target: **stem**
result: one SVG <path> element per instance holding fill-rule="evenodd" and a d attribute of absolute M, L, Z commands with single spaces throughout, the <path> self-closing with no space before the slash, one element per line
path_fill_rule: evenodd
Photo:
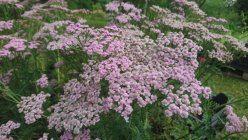
<path fill-rule="evenodd" d="M 59 84 L 61 80 L 60 73 L 60 68 L 57 68 L 57 80 Z M 61 60 L 60 55 L 58 50 L 57 52 L 57 62 L 60 62 Z"/>
<path fill-rule="evenodd" d="M 5 88 L 1 88 L 0 86 L 0 90 L 4 93 L 5 93 L 6 96 L 13 100 L 13 102 L 18 103 L 19 103 L 19 99 L 18 98 L 15 94 L 15 93 L 11 91 L 8 87 L 4 85 L 5 84 L 0 81 L 0 84 Z"/>

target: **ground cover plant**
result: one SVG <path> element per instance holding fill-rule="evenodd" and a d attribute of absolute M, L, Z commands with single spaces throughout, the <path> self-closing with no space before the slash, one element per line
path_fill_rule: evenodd
<path fill-rule="evenodd" d="M 115 1 L 102 1 L 94 7 L 87 7 L 91 4 L 85 4 L 87 9 L 77 9 L 78 5 L 62 0 L 50 0 L 46 1 L 28 0 L 21 1 L 11 0 L 0 0 L 1 13 L 0 30 L 0 61 L 1 65 L 0 86 L 1 95 L 0 100 L 1 107 L 0 118 L 0 139 L 37 139 L 41 140 L 54 139 L 68 140 L 111 139 L 202 139 L 226 139 L 237 138 L 247 131 L 248 122 L 243 113 L 237 115 L 232 107 L 233 103 L 246 101 L 246 95 L 229 100 L 224 94 L 213 95 L 211 88 L 207 86 L 208 81 L 214 73 L 231 61 L 246 56 L 248 50 L 243 42 L 232 36 L 227 26 L 228 20 L 207 15 L 198 5 L 202 6 L 206 2 L 199 1 L 195 2 L 185 0 L 145 1 L 143 5 L 129 2 Z M 95 3 L 98 1 L 89 1 L 89 3 Z"/>

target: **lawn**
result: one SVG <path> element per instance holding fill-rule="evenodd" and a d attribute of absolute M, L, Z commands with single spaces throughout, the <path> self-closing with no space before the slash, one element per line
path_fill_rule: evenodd
<path fill-rule="evenodd" d="M 246 95 L 247 98 L 248 92 L 248 81 L 243 80 L 238 78 L 233 77 L 222 74 L 215 74 L 217 75 L 213 75 L 211 79 L 207 81 L 207 85 L 210 86 L 213 91 L 214 94 L 220 93 L 221 92 L 226 94 L 230 97 L 228 98 L 239 98 Z M 247 101 L 240 103 L 236 103 L 236 108 L 239 113 L 243 113 L 247 115 L 248 115 L 248 102 Z"/>

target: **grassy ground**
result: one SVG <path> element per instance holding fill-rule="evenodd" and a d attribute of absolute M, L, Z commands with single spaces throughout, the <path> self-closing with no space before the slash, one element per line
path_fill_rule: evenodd
<path fill-rule="evenodd" d="M 228 99 L 244 97 L 242 98 L 247 100 L 246 101 L 238 102 L 234 103 L 234 108 L 236 113 L 240 115 L 244 115 L 248 116 L 248 81 L 233 77 L 222 74 L 215 74 L 207 81 L 207 85 L 212 89 L 214 94 L 221 93 L 219 92 L 225 93 L 230 98 Z M 230 30 L 231 28 L 231 34 L 241 39 L 246 42 L 247 40 L 247 33 L 242 32 L 242 28 L 241 25 L 242 23 L 241 18 L 237 12 L 232 8 L 229 8 L 225 7 L 224 2 L 226 0 L 207 0 L 207 1 L 203 7 L 202 7 L 205 12 L 212 16 L 223 18 L 224 18 L 229 21 L 228 22 L 228 26 Z M 248 134 L 246 134 L 241 136 L 235 137 L 235 139 L 246 140 L 248 139 Z M 246 37 L 246 40 L 242 39 Z"/>
<path fill-rule="evenodd" d="M 207 81 L 207 85 L 212 88 L 213 94 L 221 93 L 220 92 L 224 93 L 228 96 L 229 100 L 232 99 L 236 99 L 242 97 L 243 97 L 244 101 L 239 102 L 235 102 L 232 106 L 234 107 L 235 111 L 239 116 L 243 116 L 244 114 L 247 118 L 248 116 L 248 81 L 247 81 L 237 78 L 221 74 L 217 74 L 215 75 Z M 246 132 L 247 133 L 243 135 L 239 135 L 235 134 L 236 136 L 232 138 L 231 136 L 230 139 L 240 140 L 247 140 L 248 138 L 248 133 Z"/>
<path fill-rule="evenodd" d="M 211 79 L 207 81 L 207 85 L 211 87 L 214 93 L 214 94 L 222 92 L 228 95 L 230 99 L 231 98 L 238 98 L 243 96 L 248 95 L 248 81 L 247 81 L 237 78 L 225 75 L 223 75 L 217 74 L 219 75 L 214 75 Z M 248 102 L 243 102 L 239 103 L 235 103 L 236 108 L 239 113 L 243 113 L 247 115 L 248 115 Z"/>
<path fill-rule="evenodd" d="M 230 7 L 225 7 L 224 2 L 226 1 L 224 0 L 207 0 L 205 4 L 204 4 L 202 8 L 208 15 L 226 19 L 228 22 L 229 29 L 231 30 L 231 34 L 237 37 L 239 37 L 243 35 L 242 29 L 241 24 L 242 23 L 241 18 L 234 8 Z M 208 80 L 208 84 L 212 89 L 214 93 L 218 93 L 221 92 L 225 93 L 231 97 L 235 97 L 236 98 L 240 97 L 245 94 L 248 94 L 248 81 L 246 81 L 241 79 L 228 76 L 221 74 L 217 74 Z M 243 112 L 248 115 L 248 109 L 247 111 L 248 103 L 239 103 L 235 106 L 238 107 L 237 111 Z M 242 108 L 242 110 L 239 109 Z"/>
<path fill-rule="evenodd" d="M 230 7 L 225 7 L 224 2 L 226 1 L 224 0 L 207 0 L 205 4 L 204 4 L 202 8 L 207 14 L 212 16 L 226 19 L 228 21 L 228 25 L 232 35 L 239 36 L 242 30 L 240 17 L 238 13 L 236 12 L 234 8 Z"/>

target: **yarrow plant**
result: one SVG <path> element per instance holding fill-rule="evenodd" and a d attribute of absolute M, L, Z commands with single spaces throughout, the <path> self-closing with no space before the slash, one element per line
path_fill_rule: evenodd
<path fill-rule="evenodd" d="M 106 10 L 114 13 L 116 17 L 115 16 L 115 20 L 116 20 L 121 23 L 127 23 L 131 20 L 140 21 L 143 17 L 144 19 L 144 15 L 142 15 L 141 10 L 137 8 L 132 4 L 116 1 L 114 1 L 106 5 Z"/>
<path fill-rule="evenodd" d="M 106 5 L 106 11 L 110 13 L 113 18 L 105 25 L 97 28 L 90 26 L 81 14 L 84 10 L 70 10 L 64 0 L 50 0 L 43 4 L 37 3 L 22 14 L 22 20 L 38 21 L 42 27 L 36 29 L 26 40 L 22 32 L 9 35 L 1 35 L 0 62 L 6 65 L 6 69 L 1 69 L 4 73 L 0 75 L 0 82 L 13 93 L 21 93 L 17 97 L 17 106 L 19 113 L 24 114 L 25 123 L 34 125 L 39 124 L 34 122 L 48 120 L 44 124 L 48 124 L 45 131 L 36 138 L 42 140 L 52 138 L 50 131 L 57 134 L 53 139 L 70 140 L 89 140 L 95 138 L 99 140 L 97 131 L 90 135 L 91 129 L 98 129 L 98 125 L 104 116 L 112 117 L 114 113 L 120 115 L 121 119 L 132 125 L 132 116 L 137 109 L 146 108 L 157 105 L 165 117 L 172 119 L 176 118 L 181 120 L 196 118 L 203 114 L 203 102 L 211 98 L 212 92 L 210 88 L 205 86 L 196 76 L 198 68 L 208 60 L 219 61 L 223 63 L 230 62 L 238 52 L 244 53 L 248 51 L 239 40 L 226 34 L 229 30 L 223 25 L 228 21 L 218 18 L 210 17 L 193 2 L 185 0 L 178 0 L 172 1 L 173 8 L 168 9 L 153 5 L 149 8 L 154 17 L 143 14 L 142 10 L 129 3 L 113 1 Z M 244 117 L 242 121 L 233 111 L 231 107 L 227 105 L 226 110 L 227 119 L 226 128 L 228 133 L 242 132 L 246 131 L 247 121 Z M 13 125 L 0 126 L 0 136 L 7 139 L 11 130 L 19 127 L 19 124 Z M 11 30 L 15 21 L 0 21 L 0 31 Z M 44 15 L 48 15 L 56 11 L 65 16 L 63 20 L 55 16 L 48 21 Z M 148 128 L 149 116 L 144 127 Z M 187 18 L 190 14 L 194 15 L 194 19 Z M 31 75 L 25 78 L 24 73 Z M 46 108 L 42 105 L 47 101 Z M 13 94 L 7 94 L 3 96 L 10 96 Z M 15 83 L 18 88 L 14 88 Z M 55 80 L 56 84 L 52 84 Z"/>
<path fill-rule="evenodd" d="M 9 21 L 0 21 L 0 31 L 6 30 L 7 29 L 11 29 L 13 26 L 13 21 L 11 20 Z"/>
<path fill-rule="evenodd" d="M 42 108 L 43 103 L 45 102 L 47 97 L 50 97 L 50 94 L 46 94 L 43 92 L 40 93 L 36 95 L 34 94 L 30 95 L 32 96 L 26 97 L 22 97 L 20 102 L 19 102 L 17 106 L 20 113 L 24 113 L 25 123 L 29 124 L 34 123 L 37 119 L 41 118 L 43 113 Z"/>
<path fill-rule="evenodd" d="M 226 131 L 229 133 L 241 133 L 247 131 L 248 123 L 248 121 L 246 117 L 244 116 L 241 118 L 236 115 L 233 111 L 233 108 L 231 106 L 227 105 L 225 109 L 225 114 L 227 115 L 227 119 L 228 121 L 225 126 L 226 127 Z"/>
<path fill-rule="evenodd" d="M 237 40 L 237 39 L 226 34 L 229 30 L 222 25 L 228 22 L 224 19 L 212 17 L 208 17 L 206 13 L 200 9 L 196 3 L 191 1 L 183 0 L 176 0 L 172 2 L 175 8 L 170 9 L 162 8 L 158 6 L 154 5 L 150 8 L 157 16 L 151 18 L 153 19 L 151 20 L 148 19 L 150 18 L 143 15 L 140 19 L 144 19 L 144 24 L 142 24 L 142 27 L 156 33 L 164 32 L 158 28 L 164 27 L 170 29 L 170 30 L 181 31 L 191 39 L 195 41 L 198 45 L 204 47 L 204 50 L 208 52 L 208 56 L 203 56 L 215 59 L 223 63 L 227 63 L 234 59 L 232 54 L 240 54 L 240 52 L 248 52 L 247 47 L 246 49 L 245 44 Z M 114 1 L 106 6 L 106 10 L 114 14 L 118 20 L 119 15 L 128 11 L 123 11 L 119 10 L 122 4 L 117 1 Z M 193 14 L 195 15 L 195 18 L 188 19 L 187 16 Z M 131 19 L 130 17 L 125 19 Z M 124 21 L 120 23 L 125 23 Z"/>
<path fill-rule="evenodd" d="M 41 78 L 36 81 L 37 86 L 41 87 L 42 88 L 47 87 L 49 85 L 48 82 L 48 76 L 47 78 L 46 74 L 42 74 Z"/>
<path fill-rule="evenodd" d="M 8 121 L 6 124 L 2 124 L 0 127 L 0 139 L 5 140 L 13 140 L 13 138 L 9 136 L 8 136 L 11 132 L 11 131 L 20 127 L 20 123 L 16 123 L 12 121 Z"/>

